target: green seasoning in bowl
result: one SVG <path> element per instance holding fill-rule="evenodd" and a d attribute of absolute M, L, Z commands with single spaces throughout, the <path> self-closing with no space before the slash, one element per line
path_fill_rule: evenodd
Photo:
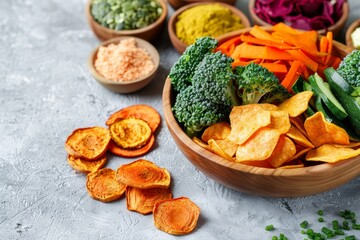
<path fill-rule="evenodd" d="M 216 37 L 229 32 L 239 29 L 244 28 L 244 26 L 240 17 L 232 13 L 229 7 L 227 7 L 224 5 L 210 3 L 208 4 L 200 4 L 187 9 L 180 13 L 177 19 L 176 26 L 176 34 L 179 39 L 188 45 L 193 44 L 197 38 L 207 36 L 212 37 Z"/>
<path fill-rule="evenodd" d="M 151 24 L 157 20 L 160 16 L 163 10 L 160 4 L 157 0 L 92 0 L 91 5 L 91 14 L 98 23 L 107 28 L 115 30 L 130 30 L 139 29 L 147 26 Z"/>

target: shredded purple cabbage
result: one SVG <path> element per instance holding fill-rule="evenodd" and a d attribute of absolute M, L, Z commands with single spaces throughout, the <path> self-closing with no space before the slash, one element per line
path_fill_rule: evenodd
<path fill-rule="evenodd" d="M 315 30 L 326 29 L 332 25 L 341 17 L 343 3 L 347 0 L 299 0 L 295 1 L 291 0 L 255 0 L 254 12 L 264 21 L 273 25 L 279 22 L 283 22 L 294 28 L 306 30 Z"/>

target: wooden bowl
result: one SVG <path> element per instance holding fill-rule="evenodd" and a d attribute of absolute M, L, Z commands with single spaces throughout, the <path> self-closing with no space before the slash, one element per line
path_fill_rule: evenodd
<path fill-rule="evenodd" d="M 168 0 L 169 4 L 175 9 L 177 9 L 186 5 L 198 2 L 203 2 L 203 0 Z M 207 2 L 223 2 L 228 4 L 233 5 L 236 3 L 236 0 L 207 0 Z"/>
<path fill-rule="evenodd" d="M 184 11 L 192 7 L 200 5 L 208 4 L 212 4 L 215 2 L 198 2 L 196 3 L 188 4 L 180 8 L 173 13 L 169 20 L 168 25 L 168 31 L 171 42 L 175 49 L 181 54 L 183 53 L 188 45 L 178 38 L 176 34 L 175 26 L 179 15 Z M 240 10 L 237 8 L 231 5 L 225 3 L 219 2 L 216 4 L 220 4 L 230 9 L 233 14 L 237 15 L 241 19 L 242 23 L 244 25 L 244 29 L 250 27 L 250 22 L 246 15 Z"/>
<path fill-rule="evenodd" d="M 349 47 L 354 48 L 354 46 L 352 40 L 351 35 L 355 30 L 356 29 L 359 27 L 360 27 L 360 19 L 355 20 L 352 24 L 351 22 L 350 26 L 347 28 L 345 36 L 346 44 Z"/>
<path fill-rule="evenodd" d="M 167 2 L 164 0 L 158 0 L 162 7 L 163 11 L 159 18 L 153 23 L 145 27 L 139 29 L 131 30 L 113 30 L 105 27 L 101 25 L 96 21 L 94 19 L 91 14 L 90 10 L 91 4 L 91 0 L 88 0 L 86 6 L 86 16 L 91 29 L 100 41 L 105 41 L 115 37 L 124 36 L 132 36 L 136 37 L 141 38 L 148 41 L 152 41 L 159 37 L 166 24 L 166 21 L 168 9 Z"/>
<path fill-rule="evenodd" d="M 148 42 L 140 38 L 123 36 L 121 37 L 117 37 L 101 43 L 89 56 L 88 65 L 91 74 L 95 79 L 95 80 L 108 89 L 115 92 L 122 93 L 129 93 L 137 91 L 143 88 L 151 82 L 155 76 L 156 73 L 159 66 L 160 61 L 160 57 L 158 52 L 154 46 Z M 99 74 L 94 66 L 95 61 L 97 57 L 98 49 L 99 51 L 100 46 L 106 46 L 112 43 L 119 43 L 120 41 L 130 37 L 135 39 L 138 47 L 146 50 L 151 57 L 153 61 L 155 66 L 153 70 L 147 75 L 129 82 L 120 82 L 109 80 L 105 78 L 100 74 Z"/>
<path fill-rule="evenodd" d="M 250 166 L 239 163 L 231 162 L 201 147 L 192 141 L 184 132 L 175 118 L 172 111 L 172 107 L 174 103 L 175 95 L 169 78 L 167 78 L 164 85 L 162 98 L 164 115 L 167 126 L 175 142 L 181 151 L 194 166 L 207 176 L 220 183 L 230 188 L 240 191 L 255 195 L 274 197 L 297 197 L 311 195 L 327 191 L 335 188 L 346 183 L 356 177 L 360 175 L 360 156 L 338 162 L 333 164 L 325 163 L 315 166 L 293 169 L 270 169 Z M 351 49 L 338 42 L 334 41 L 334 45 L 333 53 L 343 58 Z M 224 35 L 219 41 L 220 44 L 230 38 L 250 30 L 245 29 Z"/>
<path fill-rule="evenodd" d="M 344 27 L 349 16 L 349 6 L 346 0 L 343 5 L 343 13 L 339 20 L 333 25 L 328 28 L 327 30 L 325 29 L 318 30 L 319 35 L 320 34 L 325 35 L 327 31 L 329 31 L 333 32 L 333 37 L 335 38 L 339 36 Z M 253 11 L 255 3 L 256 0 L 249 0 L 248 5 L 249 10 L 249 14 L 254 25 L 265 26 L 271 26 L 271 24 L 266 22 L 256 15 L 254 11 Z"/>

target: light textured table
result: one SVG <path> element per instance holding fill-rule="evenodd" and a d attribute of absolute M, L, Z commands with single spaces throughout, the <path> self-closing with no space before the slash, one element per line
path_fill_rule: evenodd
<path fill-rule="evenodd" d="M 154 226 L 152 216 L 127 211 L 125 199 L 109 203 L 101 203 L 90 198 L 85 189 L 85 176 L 76 172 L 67 164 L 64 143 L 67 136 L 76 128 L 99 125 L 104 126 L 106 118 L 116 110 L 133 104 L 146 103 L 158 109 L 163 120 L 158 133 L 155 147 L 144 157 L 169 170 L 173 180 L 172 188 L 174 197 L 187 196 L 201 208 L 201 216 L 195 232 L 180 239 L 268 239 L 283 232 L 290 239 L 304 239 L 298 224 L 305 219 L 312 223 L 315 231 L 325 224 L 317 223 L 317 210 L 323 209 L 327 220 L 334 219 L 339 210 L 350 209 L 360 215 L 360 177 L 332 191 L 312 196 L 292 199 L 258 197 L 231 190 L 210 179 L 197 170 L 181 153 L 170 136 L 163 117 L 161 94 L 166 76 L 179 55 L 171 46 L 166 29 L 159 41 L 155 43 L 161 55 L 161 66 L 155 80 L 146 88 L 136 93 L 125 95 L 110 92 L 93 80 L 87 68 L 87 59 L 90 53 L 99 43 L 89 28 L 84 15 L 85 1 L 55 0 L 0 0 L 0 192 L 0 239 L 130 239 L 139 240 L 178 239 L 159 230 Z M 352 0 L 350 15 L 347 25 L 353 20 L 360 17 L 360 1 Z M 111 156 L 107 167 L 115 169 L 120 165 L 134 160 Z M 238 0 L 237 6 L 247 14 L 247 1 Z M 277 230 L 267 233 L 264 227 L 272 223 Z M 360 230 L 354 233 L 360 240 Z M 169 15 L 174 11 L 170 8 Z"/>

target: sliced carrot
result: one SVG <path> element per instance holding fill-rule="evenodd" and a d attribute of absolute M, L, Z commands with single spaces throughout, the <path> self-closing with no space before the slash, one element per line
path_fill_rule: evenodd
<path fill-rule="evenodd" d="M 249 44 L 253 44 L 257 45 L 275 47 L 275 48 L 284 49 L 298 49 L 298 47 L 290 46 L 289 45 L 284 43 L 280 43 L 276 41 L 264 39 L 259 39 L 247 34 L 242 34 L 240 37 L 241 41 Z"/>
<path fill-rule="evenodd" d="M 325 60 L 325 64 L 328 64 L 328 62 L 330 59 L 330 57 L 332 53 L 333 43 L 332 45 L 333 37 L 333 33 L 330 31 L 329 30 L 326 34 L 326 39 L 327 37 L 329 44 L 328 42 L 327 55 Z"/>
<path fill-rule="evenodd" d="M 258 39 L 274 41 L 283 43 L 281 42 L 283 41 L 279 41 L 274 38 L 273 37 L 270 33 L 266 31 L 262 28 L 257 25 L 254 25 L 251 29 L 249 33 L 253 36 Z"/>
<path fill-rule="evenodd" d="M 302 50 L 287 50 L 287 51 L 293 58 L 294 59 L 302 61 L 308 68 L 315 72 L 316 72 L 319 64 L 311 58 L 305 54 Z"/>
<path fill-rule="evenodd" d="M 298 60 L 295 60 L 292 64 L 288 72 L 285 77 L 281 82 L 282 85 L 290 92 L 293 85 L 295 83 L 299 76 L 299 69 L 301 68 L 302 64 L 302 62 Z"/>
<path fill-rule="evenodd" d="M 134 105 L 126 107 L 114 113 L 110 116 L 106 122 L 106 125 L 110 125 L 115 122 L 119 119 L 122 119 L 132 117 L 141 119 L 147 122 L 152 130 L 152 132 L 155 132 L 161 121 L 161 118 L 157 110 L 150 106 L 145 104 L 137 104 L 139 105 Z"/>
<path fill-rule="evenodd" d="M 125 149 L 118 146 L 117 146 L 115 142 L 111 140 L 108 147 L 108 150 L 112 153 L 118 156 L 128 158 L 138 157 L 144 155 L 148 152 L 150 151 L 154 144 L 155 140 L 154 134 L 152 134 L 152 135 L 146 145 L 145 145 L 138 149 Z"/>
<path fill-rule="evenodd" d="M 255 60 L 244 61 L 240 60 L 236 60 L 232 63 L 232 67 L 241 66 L 246 66 L 252 62 L 260 64 L 258 63 L 261 63 L 261 59 L 253 59 Z"/>
<path fill-rule="evenodd" d="M 286 65 L 285 64 L 275 63 L 260 63 L 260 65 L 266 68 L 270 71 L 276 74 L 276 73 L 280 73 L 284 74 L 287 73 L 288 70 Z"/>
<path fill-rule="evenodd" d="M 159 188 L 169 188 L 171 180 L 171 176 L 167 169 L 160 167 L 154 163 L 148 160 L 144 159 L 140 159 L 130 163 L 121 165 L 116 171 L 116 177 L 119 182 L 128 186 L 142 189 Z"/>
<path fill-rule="evenodd" d="M 323 35 L 320 39 L 319 45 L 319 49 L 321 53 L 323 53 L 327 54 L 328 50 L 329 44 L 328 38 L 324 36 Z M 320 59 L 322 59 L 322 63 L 325 64 L 326 58 L 326 56 L 325 56 Z"/>
<path fill-rule="evenodd" d="M 255 58 L 274 60 L 274 59 L 279 60 L 292 60 L 294 59 L 291 54 L 287 52 L 273 47 L 263 46 L 258 46 L 252 45 L 245 43 L 243 43 L 236 47 L 234 52 L 233 55 L 234 55 L 236 51 L 236 56 L 232 57 L 241 58 L 257 59 Z M 237 50 L 238 46 L 240 49 Z"/>
<path fill-rule="evenodd" d="M 230 56 L 234 50 L 236 45 L 237 45 L 242 42 L 241 41 L 240 36 L 236 37 L 233 37 L 219 45 L 215 50 L 216 51 L 220 51 L 228 56 Z"/>

